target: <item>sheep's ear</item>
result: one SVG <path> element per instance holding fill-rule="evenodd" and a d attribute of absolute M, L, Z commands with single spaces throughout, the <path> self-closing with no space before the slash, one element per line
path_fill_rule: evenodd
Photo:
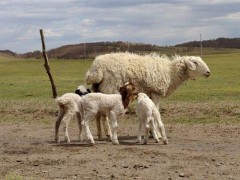
<path fill-rule="evenodd" d="M 196 64 L 192 63 L 194 62 L 189 61 L 185 61 L 186 64 L 188 68 L 192 70 L 196 70 Z"/>

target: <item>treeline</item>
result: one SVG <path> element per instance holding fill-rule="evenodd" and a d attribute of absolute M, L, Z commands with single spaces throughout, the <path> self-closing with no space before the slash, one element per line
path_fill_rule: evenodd
<path fill-rule="evenodd" d="M 207 40 L 202 41 L 202 45 L 203 47 L 214 48 L 235 48 L 240 49 L 240 38 L 217 38 L 219 39 Z M 195 47 L 200 47 L 200 41 L 192 41 L 190 42 L 184 43 L 175 45 L 175 47 L 190 47 L 188 48 Z"/>
<path fill-rule="evenodd" d="M 132 43 L 117 41 L 119 42 L 102 42 L 84 43 L 72 45 L 68 45 L 53 49 L 48 51 L 47 53 L 49 58 L 66 59 L 78 59 L 91 58 L 95 58 L 97 55 L 106 53 L 115 52 L 123 52 L 127 51 L 132 52 L 143 52 L 150 51 L 148 52 L 155 51 L 160 51 L 158 50 L 162 48 L 160 46 L 147 44 L 137 43 Z M 41 52 L 39 51 L 34 51 L 36 52 L 31 52 L 19 55 L 21 56 L 19 57 L 26 58 L 30 58 L 34 57 L 37 58 L 41 58 L 42 56 Z"/>

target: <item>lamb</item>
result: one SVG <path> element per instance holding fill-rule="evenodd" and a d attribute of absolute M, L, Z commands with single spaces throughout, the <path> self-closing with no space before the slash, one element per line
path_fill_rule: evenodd
<path fill-rule="evenodd" d="M 138 96 L 136 106 L 136 112 L 138 117 L 139 123 L 138 131 L 137 142 L 141 143 L 141 132 L 143 124 L 145 128 L 144 144 L 147 144 L 147 142 L 149 138 L 149 131 L 150 129 L 153 136 L 153 137 L 158 144 L 159 141 L 158 136 L 155 130 L 159 130 L 163 138 L 163 142 L 164 144 L 168 144 L 168 140 L 167 139 L 163 122 L 161 121 L 161 117 L 159 111 L 151 99 L 144 93 L 139 93 Z"/>
<path fill-rule="evenodd" d="M 65 140 L 68 144 L 70 141 L 70 140 L 68 132 L 68 126 L 71 119 L 76 115 L 78 123 L 79 129 L 79 138 L 81 141 L 81 132 L 82 128 L 81 123 L 81 118 L 79 110 L 79 105 L 77 104 L 81 103 L 82 96 L 87 94 L 91 92 L 90 90 L 81 85 L 82 86 L 79 86 L 75 92 L 76 93 L 67 93 L 59 97 L 55 100 L 59 107 L 59 114 L 57 119 L 55 123 L 55 141 L 59 143 L 60 142 L 59 135 L 59 128 L 62 121 L 64 122 L 65 136 Z"/>
<path fill-rule="evenodd" d="M 138 87 L 140 91 L 145 93 L 151 98 L 158 109 L 159 107 L 161 97 L 166 97 L 173 93 L 179 86 L 189 79 L 194 79 L 199 76 L 210 77 L 210 71 L 208 67 L 204 61 L 200 57 L 194 56 L 180 56 L 176 55 L 170 58 L 165 55 L 160 56 L 156 54 L 142 55 L 133 54 L 129 53 L 111 53 L 109 54 L 101 55 L 95 58 L 90 68 L 85 75 L 85 80 L 88 84 L 92 84 L 93 91 L 109 94 L 113 93 L 117 93 L 119 87 L 123 85 L 125 82 L 129 81 L 133 82 Z"/>
<path fill-rule="evenodd" d="M 118 127 L 117 120 L 118 116 L 125 114 L 125 110 L 131 101 L 132 102 L 137 96 L 138 92 L 133 83 L 127 83 L 120 87 L 120 94 L 113 94 L 93 93 L 87 94 L 87 95 L 83 97 L 80 106 L 80 110 L 82 118 L 82 124 L 84 132 L 91 144 L 95 144 L 95 142 L 91 133 L 89 129 L 88 122 L 89 122 L 98 116 L 103 115 L 106 117 L 108 117 L 111 123 L 112 133 L 112 137 L 111 139 L 112 143 L 116 145 L 119 144 L 117 134 L 116 128 Z"/>

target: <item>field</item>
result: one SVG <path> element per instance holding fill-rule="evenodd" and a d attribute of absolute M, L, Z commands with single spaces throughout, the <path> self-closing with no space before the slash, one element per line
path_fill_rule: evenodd
<path fill-rule="evenodd" d="M 50 82 L 43 66 L 43 60 L 29 59 L 19 59 L 0 55 L 0 155 L 0 178 L 7 179 L 180 179 L 184 178 L 191 179 L 240 179 L 240 95 L 240 70 L 240 52 L 229 53 L 227 49 L 225 54 L 210 54 L 203 57 L 211 71 L 211 76 L 207 78 L 199 78 L 194 81 L 189 81 L 178 89 L 171 97 L 162 100 L 161 107 L 162 117 L 166 127 L 166 132 L 169 139 L 169 145 L 155 144 L 151 139 L 148 145 L 135 144 L 136 134 L 136 116 L 134 112 L 134 102 L 130 107 L 130 113 L 123 118 L 119 120 L 119 132 L 120 146 L 114 146 L 108 141 L 97 141 L 95 146 L 90 147 L 86 144 L 77 142 L 77 123 L 72 120 L 70 131 L 70 138 L 74 141 L 70 144 L 62 143 L 58 145 L 53 142 L 54 136 L 54 125 L 58 109 L 52 97 Z M 58 95 L 74 91 L 77 86 L 83 83 L 84 75 L 93 60 L 58 60 L 50 59 L 51 70 L 58 90 Z M 92 123 L 92 133 L 96 138 L 94 123 Z"/>

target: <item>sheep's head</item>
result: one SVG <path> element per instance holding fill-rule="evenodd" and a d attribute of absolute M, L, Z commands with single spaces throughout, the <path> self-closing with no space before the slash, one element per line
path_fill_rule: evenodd
<path fill-rule="evenodd" d="M 194 79 L 198 76 L 202 76 L 209 77 L 210 75 L 210 71 L 207 65 L 200 57 L 192 56 L 188 56 L 184 61 L 187 67 L 187 69 L 189 76 L 190 79 Z"/>
<path fill-rule="evenodd" d="M 122 96 L 122 97 L 124 108 L 126 108 L 130 102 L 131 102 L 138 97 L 138 92 L 139 94 L 138 90 L 134 84 L 130 82 L 127 83 L 125 83 L 122 87 L 121 86 L 119 91 Z"/>
<path fill-rule="evenodd" d="M 90 89 L 89 89 L 82 85 L 78 86 L 78 87 L 75 92 L 75 94 L 79 94 L 77 95 L 81 96 L 85 95 L 91 92 Z"/>

